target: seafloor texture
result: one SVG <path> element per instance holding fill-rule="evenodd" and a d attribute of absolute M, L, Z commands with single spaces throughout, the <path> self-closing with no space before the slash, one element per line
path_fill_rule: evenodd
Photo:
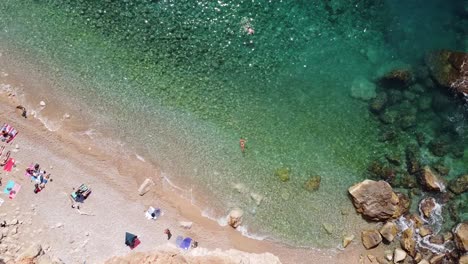
<path fill-rule="evenodd" d="M 21 92 L 47 97 L 54 103 L 67 105 L 72 116 L 83 118 L 87 133 L 99 144 L 122 149 L 129 155 L 136 153 L 148 161 L 159 165 L 165 175 L 188 191 L 181 193 L 206 209 L 208 215 L 219 218 L 234 206 L 244 209 L 249 231 L 301 246 L 336 246 L 341 238 L 364 223 L 355 213 L 345 191 L 349 186 L 365 177 L 383 178 L 394 182 L 394 186 L 410 189 L 403 167 L 409 154 L 414 152 L 423 165 L 440 163 L 451 169 L 447 177 L 451 179 L 466 171 L 465 111 L 459 102 L 431 81 L 424 64 L 426 53 L 439 48 L 467 51 L 466 8 L 461 1 L 410 1 L 398 4 L 393 1 L 278 1 L 67 1 L 63 0 L 35 1 L 3 0 L 0 4 L 0 47 L 5 54 L 18 54 L 11 64 L 39 69 L 56 82 L 54 86 L 32 90 L 25 86 Z M 399 87 L 387 87 L 381 78 L 395 69 L 411 72 L 410 80 Z M 461 212 L 455 216 L 466 220 L 466 196 L 459 195 L 451 207 Z M 51 129 L 60 129 L 61 116 L 43 117 Z M 247 139 L 245 154 L 240 153 L 239 142 L 240 137 Z M 386 97 L 377 112 L 373 107 L 377 100 Z M 320 176 L 320 187 L 316 190 L 314 176 Z M 416 201 L 425 193 L 412 193 L 411 197 Z M 442 153 L 434 150 L 433 145 L 446 149 Z"/>

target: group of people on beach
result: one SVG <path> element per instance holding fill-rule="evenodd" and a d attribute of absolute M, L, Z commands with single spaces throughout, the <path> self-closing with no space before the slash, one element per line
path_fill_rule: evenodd
<path fill-rule="evenodd" d="M 40 170 L 40 165 L 36 163 L 34 167 L 30 167 L 26 169 L 26 173 L 31 177 L 35 184 L 34 192 L 37 193 L 44 189 L 46 184 L 47 184 L 50 179 L 50 174 L 45 174 L 48 173 L 44 170 Z"/>

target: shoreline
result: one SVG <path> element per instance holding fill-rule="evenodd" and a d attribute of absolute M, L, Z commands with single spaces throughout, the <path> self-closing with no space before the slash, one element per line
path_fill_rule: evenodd
<path fill-rule="evenodd" d="M 273 252 L 278 256 L 283 263 L 301 263 L 300 259 L 308 259 L 313 256 L 319 264 L 321 258 L 323 261 L 333 259 L 337 261 L 333 263 L 349 263 L 349 257 L 353 256 L 358 263 L 360 253 L 363 249 L 360 243 L 354 243 L 345 250 L 339 252 L 335 249 L 326 250 L 297 248 L 288 246 L 268 239 L 261 241 L 251 239 L 244 236 L 239 232 L 228 227 L 221 227 L 217 222 L 202 216 L 202 209 L 190 204 L 172 190 L 165 188 L 160 176 L 155 180 L 156 185 L 151 192 L 142 197 L 135 195 L 139 184 L 148 176 L 148 172 L 158 171 L 158 168 L 153 168 L 148 162 L 144 162 L 135 155 L 130 163 L 136 164 L 139 169 L 126 167 L 125 163 L 129 160 L 114 160 L 102 150 L 91 148 L 92 152 L 86 148 L 87 140 L 72 137 L 60 131 L 50 132 L 36 120 L 29 119 L 25 120 L 16 114 L 4 119 L 20 129 L 21 133 L 19 138 L 30 138 L 30 133 L 43 140 L 45 135 L 48 141 L 53 141 L 54 148 L 50 148 L 51 153 L 60 153 L 61 146 L 66 146 L 64 157 L 78 163 L 83 163 L 87 156 L 91 158 L 84 167 L 94 175 L 98 175 L 106 170 L 106 166 L 115 167 L 118 174 L 118 179 L 108 173 L 103 181 L 106 187 L 119 191 L 119 195 L 124 196 L 126 200 L 140 204 L 148 205 L 160 202 L 167 211 L 166 216 L 173 213 L 173 218 L 188 219 L 194 223 L 194 228 L 190 231 L 201 237 L 197 239 L 202 247 L 213 249 L 218 247 L 225 250 L 232 248 L 252 253 Z M 203 238 L 206 232 L 213 234 L 221 234 L 225 238 L 223 242 L 217 241 L 206 242 Z M 2 113 L 14 113 L 15 102 L 7 98 L 2 98 L 3 104 L 7 106 Z M 18 84 L 29 86 L 27 76 L 17 76 Z M 40 133 L 36 132 L 38 126 L 42 127 Z M 16 138 L 14 144 L 19 144 L 20 140 Z M 124 182 L 133 187 L 122 186 Z M 23 127 L 23 123 L 30 123 L 27 127 Z M 132 177 L 126 177 L 126 174 L 133 174 Z M 45 191 L 52 191 L 53 188 L 49 188 Z M 20 194 L 16 200 L 22 199 Z M 162 188 L 163 193 L 157 193 Z M 94 169 L 99 166 L 99 170 Z M 135 178 L 135 174 L 140 176 Z"/>

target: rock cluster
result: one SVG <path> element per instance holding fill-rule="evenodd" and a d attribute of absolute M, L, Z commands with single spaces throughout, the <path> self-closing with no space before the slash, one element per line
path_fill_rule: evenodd
<path fill-rule="evenodd" d="M 439 84 L 456 92 L 464 95 L 468 94 L 468 53 L 451 51 L 445 50 L 435 51 L 429 54 L 427 58 L 426 62 L 429 67 L 431 74 Z"/>
<path fill-rule="evenodd" d="M 24 245 L 18 242 L 18 236 L 23 226 L 22 222 L 17 219 L 12 220 L 3 222 L 0 228 L 0 263 L 13 264 L 13 263 L 20 264 L 29 264 L 33 263 L 50 264 L 60 264 L 64 263 L 59 259 L 53 258 L 46 253 L 43 249 L 41 245 L 37 244 L 33 244 L 28 247 L 24 247 Z"/>

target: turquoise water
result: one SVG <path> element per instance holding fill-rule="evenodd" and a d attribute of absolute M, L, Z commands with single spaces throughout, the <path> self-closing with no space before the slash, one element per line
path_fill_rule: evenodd
<path fill-rule="evenodd" d="M 250 232 L 271 237 L 294 245 L 332 247 L 340 243 L 341 237 L 366 224 L 355 213 L 346 193 L 347 187 L 367 177 L 368 164 L 388 150 L 404 152 L 405 145 L 415 141 L 404 131 L 398 144 L 381 142 L 382 126 L 368 109 L 368 102 L 352 96 L 358 84 L 371 82 L 393 67 L 411 67 L 418 71 L 426 51 L 438 48 L 466 50 L 466 34 L 460 26 L 462 2 L 425 1 L 423 7 L 415 0 L 400 5 L 390 1 L 189 1 L 21 1 L 5 0 L 0 3 L 0 43 L 4 52 L 15 50 L 34 60 L 33 64 L 48 69 L 57 84 L 48 91 L 70 104 L 71 109 L 89 114 L 90 128 L 111 133 L 113 138 L 147 160 L 159 164 L 165 173 L 181 186 L 205 192 L 214 199 L 202 202 L 202 197 L 195 197 L 212 217 L 220 217 L 233 207 L 241 207 L 246 213 L 245 222 Z M 422 113 L 418 129 L 435 138 L 436 134 L 431 113 Z M 304 189 L 304 182 L 314 174 L 322 177 L 320 189 L 314 193 Z M 280 167 L 291 168 L 291 180 L 283 183 L 273 174 Z M 453 166 L 451 177 L 464 170 L 464 160 L 448 158 L 447 162 Z M 247 149 L 244 156 L 239 149 L 239 137 L 247 138 Z M 457 122 L 463 124 L 463 109 L 454 108 L 446 115 L 452 117 L 456 113 L 462 116 Z M 265 198 L 258 206 L 250 197 L 250 193 L 260 194 Z M 240 192 L 233 187 L 241 183 L 248 191 Z M 333 229 L 330 234 L 322 226 L 328 222 Z M 254 34 L 248 34 L 248 27 L 254 30 Z"/>

